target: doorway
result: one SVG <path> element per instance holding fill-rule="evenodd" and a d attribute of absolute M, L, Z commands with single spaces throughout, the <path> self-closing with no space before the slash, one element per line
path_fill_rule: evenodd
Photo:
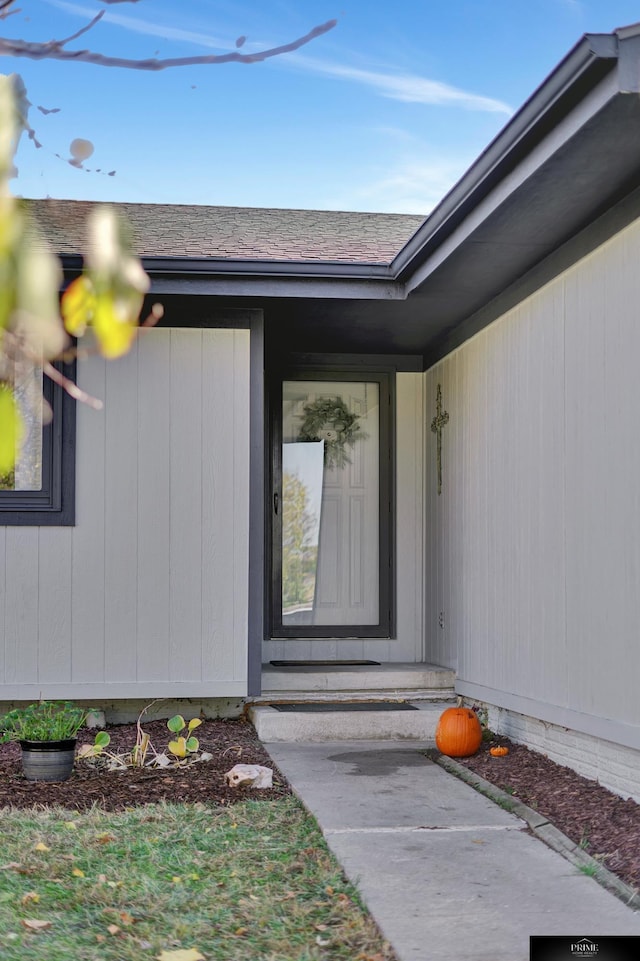
<path fill-rule="evenodd" d="M 388 372 L 290 369 L 279 380 L 271 404 L 271 525 L 270 632 L 272 638 L 320 639 L 392 637 L 392 566 L 391 562 L 392 488 L 392 378 Z"/>

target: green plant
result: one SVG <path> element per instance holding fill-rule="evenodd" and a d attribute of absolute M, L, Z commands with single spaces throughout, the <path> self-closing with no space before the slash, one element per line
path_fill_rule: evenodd
<path fill-rule="evenodd" d="M 22 708 L 15 708 L 0 719 L 0 742 L 16 740 L 33 741 L 57 741 L 75 738 L 85 721 L 86 711 L 69 701 L 41 701 Z"/>
<path fill-rule="evenodd" d="M 179 735 L 168 743 L 166 750 L 158 751 L 152 743 L 149 734 L 143 730 L 141 722 L 143 716 L 155 701 L 145 707 L 138 718 L 136 741 L 129 751 L 117 753 L 106 750 L 112 741 L 107 731 L 100 731 L 95 735 L 94 743 L 81 746 L 77 757 L 86 760 L 101 758 L 107 762 L 107 766 L 112 769 L 120 769 L 130 767 L 164 767 L 190 760 L 206 761 L 212 756 L 206 752 L 199 753 L 199 740 L 191 733 L 203 722 L 195 717 L 188 722 L 180 715 L 175 715 L 167 721 L 167 728 L 172 734 Z M 186 736 L 181 733 L 186 730 Z"/>
<path fill-rule="evenodd" d="M 583 827 L 580 839 L 578 844 L 579 848 L 585 851 L 589 850 L 590 844 L 590 837 L 589 830 Z"/>
<path fill-rule="evenodd" d="M 202 723 L 200 719 L 194 718 L 187 723 L 181 715 L 176 715 L 167 721 L 167 726 L 170 731 L 175 734 L 180 734 L 187 727 L 187 737 L 182 735 L 169 742 L 168 749 L 176 758 L 184 758 L 194 754 L 199 750 L 199 740 L 190 733 Z"/>

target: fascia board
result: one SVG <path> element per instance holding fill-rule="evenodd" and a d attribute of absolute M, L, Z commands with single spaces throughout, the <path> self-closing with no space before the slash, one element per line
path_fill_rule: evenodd
<path fill-rule="evenodd" d="M 151 295 L 178 294 L 255 297 L 394 300 L 405 299 L 404 287 L 393 280 L 388 266 L 377 264 L 347 264 L 339 262 L 317 262 L 230 260 L 211 258 L 164 258 L 142 257 L 142 264 L 151 279 Z M 62 257 L 66 277 L 70 280 L 82 270 L 82 257 L 66 255 Z"/>
<path fill-rule="evenodd" d="M 566 120 L 562 127 L 555 128 L 550 135 L 529 152 L 519 165 L 500 180 L 491 191 L 472 205 L 459 224 L 435 242 L 424 262 L 414 263 L 414 269 L 405 279 L 405 289 L 407 294 L 419 287 L 446 259 L 470 237 L 478 227 L 532 176 L 573 136 L 601 109 L 619 92 L 615 77 L 609 73 L 592 92 Z"/>
<path fill-rule="evenodd" d="M 184 273 L 179 275 L 155 274 L 151 271 L 151 295 L 171 294 L 204 295 L 223 297 L 304 299 L 381 300 L 402 300 L 406 299 L 403 285 L 391 281 L 351 278 L 301 278 L 291 275 L 278 277 L 260 276 L 212 275 Z"/>
<path fill-rule="evenodd" d="M 513 171 L 532 170 L 530 154 L 535 153 L 538 162 L 551 153 L 612 96 L 620 91 L 614 69 L 619 53 L 619 44 L 616 35 L 594 34 L 584 37 L 526 102 L 429 216 L 392 262 L 391 270 L 395 278 L 407 282 L 409 291 L 424 279 L 424 270 L 417 279 L 418 266 L 434 251 L 440 255 L 444 238 L 469 216 L 468 211 L 479 205 L 484 198 L 508 179 L 513 190 Z M 573 90 L 579 102 L 573 105 L 570 96 Z M 567 101 L 566 111 L 559 108 L 562 100 Z M 555 109 L 559 117 L 550 120 Z M 534 146 L 529 151 L 526 144 L 530 141 Z M 545 130 L 551 124 L 551 136 Z M 500 171 L 511 170 L 506 177 Z M 548 148 L 539 149 L 541 142 Z M 562 134 L 555 133 L 561 127 Z"/>

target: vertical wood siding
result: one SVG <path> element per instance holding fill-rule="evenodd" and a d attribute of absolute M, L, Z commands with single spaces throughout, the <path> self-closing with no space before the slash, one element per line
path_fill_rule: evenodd
<path fill-rule="evenodd" d="M 111 364 L 93 356 L 79 364 L 80 386 L 106 401 L 102 413 L 79 405 L 77 433 L 77 525 L 73 528 L 0 528 L 0 699 L 40 696 L 98 697 L 235 696 L 246 694 L 248 538 L 248 472 L 249 334 L 247 330 L 156 330 L 146 333 L 128 356 Z"/>
<path fill-rule="evenodd" d="M 426 424 L 426 603 L 427 659 L 457 668 L 461 689 L 468 684 L 627 725 L 640 724 L 637 689 L 640 672 L 640 431 L 637 424 L 640 407 L 640 223 L 635 223 L 488 327 L 425 374 Z M 450 420 L 443 432 L 443 491 L 436 494 L 436 438 L 430 431 L 438 382 Z"/>

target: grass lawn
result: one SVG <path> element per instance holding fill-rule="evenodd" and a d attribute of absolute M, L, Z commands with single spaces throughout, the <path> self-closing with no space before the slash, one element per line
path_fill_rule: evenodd
<path fill-rule="evenodd" d="M 80 814 L 62 810 L 0 811 L 0 956 L 3 961 L 140 961 L 159 958 L 166 961 L 279 961 L 392 961 L 393 955 L 328 850 L 314 821 L 294 798 L 271 801 L 244 801 L 224 809 L 200 804 L 143 806 L 116 814 L 95 810 Z"/>

